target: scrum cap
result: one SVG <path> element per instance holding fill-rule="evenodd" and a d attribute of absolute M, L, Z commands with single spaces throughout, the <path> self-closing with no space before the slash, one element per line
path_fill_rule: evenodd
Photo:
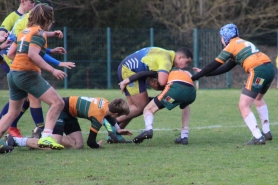
<path fill-rule="evenodd" d="M 238 37 L 239 35 L 238 29 L 237 29 L 236 25 L 235 25 L 231 23 L 229 24 L 227 24 L 220 29 L 220 34 L 223 38 L 226 45 L 228 45 L 228 44 L 230 40 L 231 39 L 235 37 Z"/>

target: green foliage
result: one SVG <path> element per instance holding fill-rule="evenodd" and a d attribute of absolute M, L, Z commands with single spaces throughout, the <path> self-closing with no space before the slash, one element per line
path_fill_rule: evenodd
<path fill-rule="evenodd" d="M 31 151 L 26 148 L 15 148 L 12 154 L 1 155 L 1 173 L 0 184 L 54 184 L 64 185 L 85 184 L 123 185 L 136 184 L 175 184 L 188 185 L 192 184 L 199 185 L 203 184 L 210 185 L 244 185 L 248 184 L 257 185 L 265 184 L 274 185 L 278 183 L 277 172 L 278 168 L 276 164 L 277 158 L 277 136 L 278 130 L 277 123 L 278 117 L 277 113 L 276 89 L 271 89 L 264 98 L 268 105 L 272 132 L 275 140 L 269 142 L 264 146 L 243 146 L 242 144 L 251 138 L 251 133 L 240 116 L 237 106 L 241 89 L 234 90 L 197 90 L 197 100 L 191 105 L 191 118 L 189 134 L 189 145 L 185 146 L 174 144 L 173 140 L 180 135 L 181 121 L 181 112 L 178 107 L 170 111 L 163 109 L 155 114 L 154 125 L 154 136 L 152 140 L 145 140 L 141 145 L 129 144 L 104 144 L 103 149 L 93 150 L 85 146 L 85 149 L 79 150 L 46 151 L 36 150 Z M 119 90 L 79 90 L 58 90 L 59 94 L 64 97 L 71 95 L 96 96 L 106 97 L 110 101 L 116 97 L 124 97 Z M 30 135 L 34 125 L 28 109 L 19 123 L 19 127 L 24 135 Z M 125 136 L 126 139 L 131 139 L 140 133 L 144 126 L 143 117 L 139 116 L 126 127 L 134 132 L 132 137 Z M 89 120 L 79 119 L 84 138 L 87 139 L 90 125 Z M 0 100 L 2 106 L 8 100 L 8 91 L 1 91 Z M 105 139 L 107 135 L 105 129 L 101 128 L 96 140 Z M 150 90 L 149 95 L 154 96 L 159 92 Z M 47 106 L 43 103 L 43 109 L 46 114 Z M 252 107 L 255 115 L 257 115 L 256 108 Z"/>

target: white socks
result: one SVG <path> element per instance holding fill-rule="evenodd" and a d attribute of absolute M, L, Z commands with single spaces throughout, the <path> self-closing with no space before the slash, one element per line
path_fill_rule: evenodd
<path fill-rule="evenodd" d="M 153 114 L 149 111 L 148 111 L 144 113 L 145 128 L 147 130 L 153 129 L 153 126 L 152 128 L 154 118 Z"/>
<path fill-rule="evenodd" d="M 251 111 L 248 116 L 244 119 L 246 120 L 244 120 L 252 133 L 254 137 L 258 139 L 259 138 L 262 136 L 261 132 L 257 124 L 256 118 L 255 117 L 253 113 Z"/>
<path fill-rule="evenodd" d="M 185 138 L 184 137 L 188 138 L 188 127 L 183 127 L 181 131 L 181 138 Z"/>
<path fill-rule="evenodd" d="M 41 139 L 42 138 L 44 138 L 50 136 L 51 138 L 53 130 L 49 129 L 47 129 L 45 128 L 42 133 Z"/>
<path fill-rule="evenodd" d="M 25 147 L 28 139 L 27 137 L 24 138 L 14 137 L 13 138 L 18 146 L 23 147 Z"/>
<path fill-rule="evenodd" d="M 268 109 L 266 105 L 264 105 L 260 107 L 257 107 L 257 110 L 261 121 L 262 127 L 262 129 L 263 133 L 266 133 L 270 131 L 269 118 L 268 113 Z"/>

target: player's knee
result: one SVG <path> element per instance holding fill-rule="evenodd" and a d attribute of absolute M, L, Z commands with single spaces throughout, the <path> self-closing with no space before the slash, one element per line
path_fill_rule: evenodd
<path fill-rule="evenodd" d="M 57 101 L 56 100 L 55 104 L 58 110 L 62 111 L 64 107 L 65 104 L 63 100 L 61 99 Z"/>
<path fill-rule="evenodd" d="M 77 143 L 79 142 L 75 143 L 76 144 L 72 147 L 75 149 L 83 149 L 84 148 L 84 144 L 82 143 Z"/>

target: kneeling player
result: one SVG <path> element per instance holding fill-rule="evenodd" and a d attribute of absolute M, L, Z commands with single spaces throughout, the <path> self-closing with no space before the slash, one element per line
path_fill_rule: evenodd
<path fill-rule="evenodd" d="M 108 117 L 115 118 L 122 115 L 129 115 L 129 107 L 126 101 L 120 98 L 116 99 L 109 103 L 106 99 L 102 98 L 94 98 L 79 96 L 71 96 L 63 99 L 66 104 L 58 119 L 53 132 L 53 136 L 57 141 L 57 142 L 62 144 L 68 148 L 84 148 L 83 139 L 80 127 L 77 118 L 84 118 L 90 120 L 91 124 L 89 136 L 87 140 L 87 145 L 92 148 L 98 148 L 102 147 L 103 140 L 96 142 L 97 133 L 103 124 L 105 117 L 110 118 Z M 9 136 L 7 141 L 8 145 L 17 146 L 26 146 L 34 148 L 38 148 L 37 143 L 38 139 L 34 138 L 21 138 L 13 137 Z M 116 127 L 119 134 L 128 135 L 133 135 L 129 130 L 123 129 Z M 62 136 L 64 132 L 67 136 Z"/>

